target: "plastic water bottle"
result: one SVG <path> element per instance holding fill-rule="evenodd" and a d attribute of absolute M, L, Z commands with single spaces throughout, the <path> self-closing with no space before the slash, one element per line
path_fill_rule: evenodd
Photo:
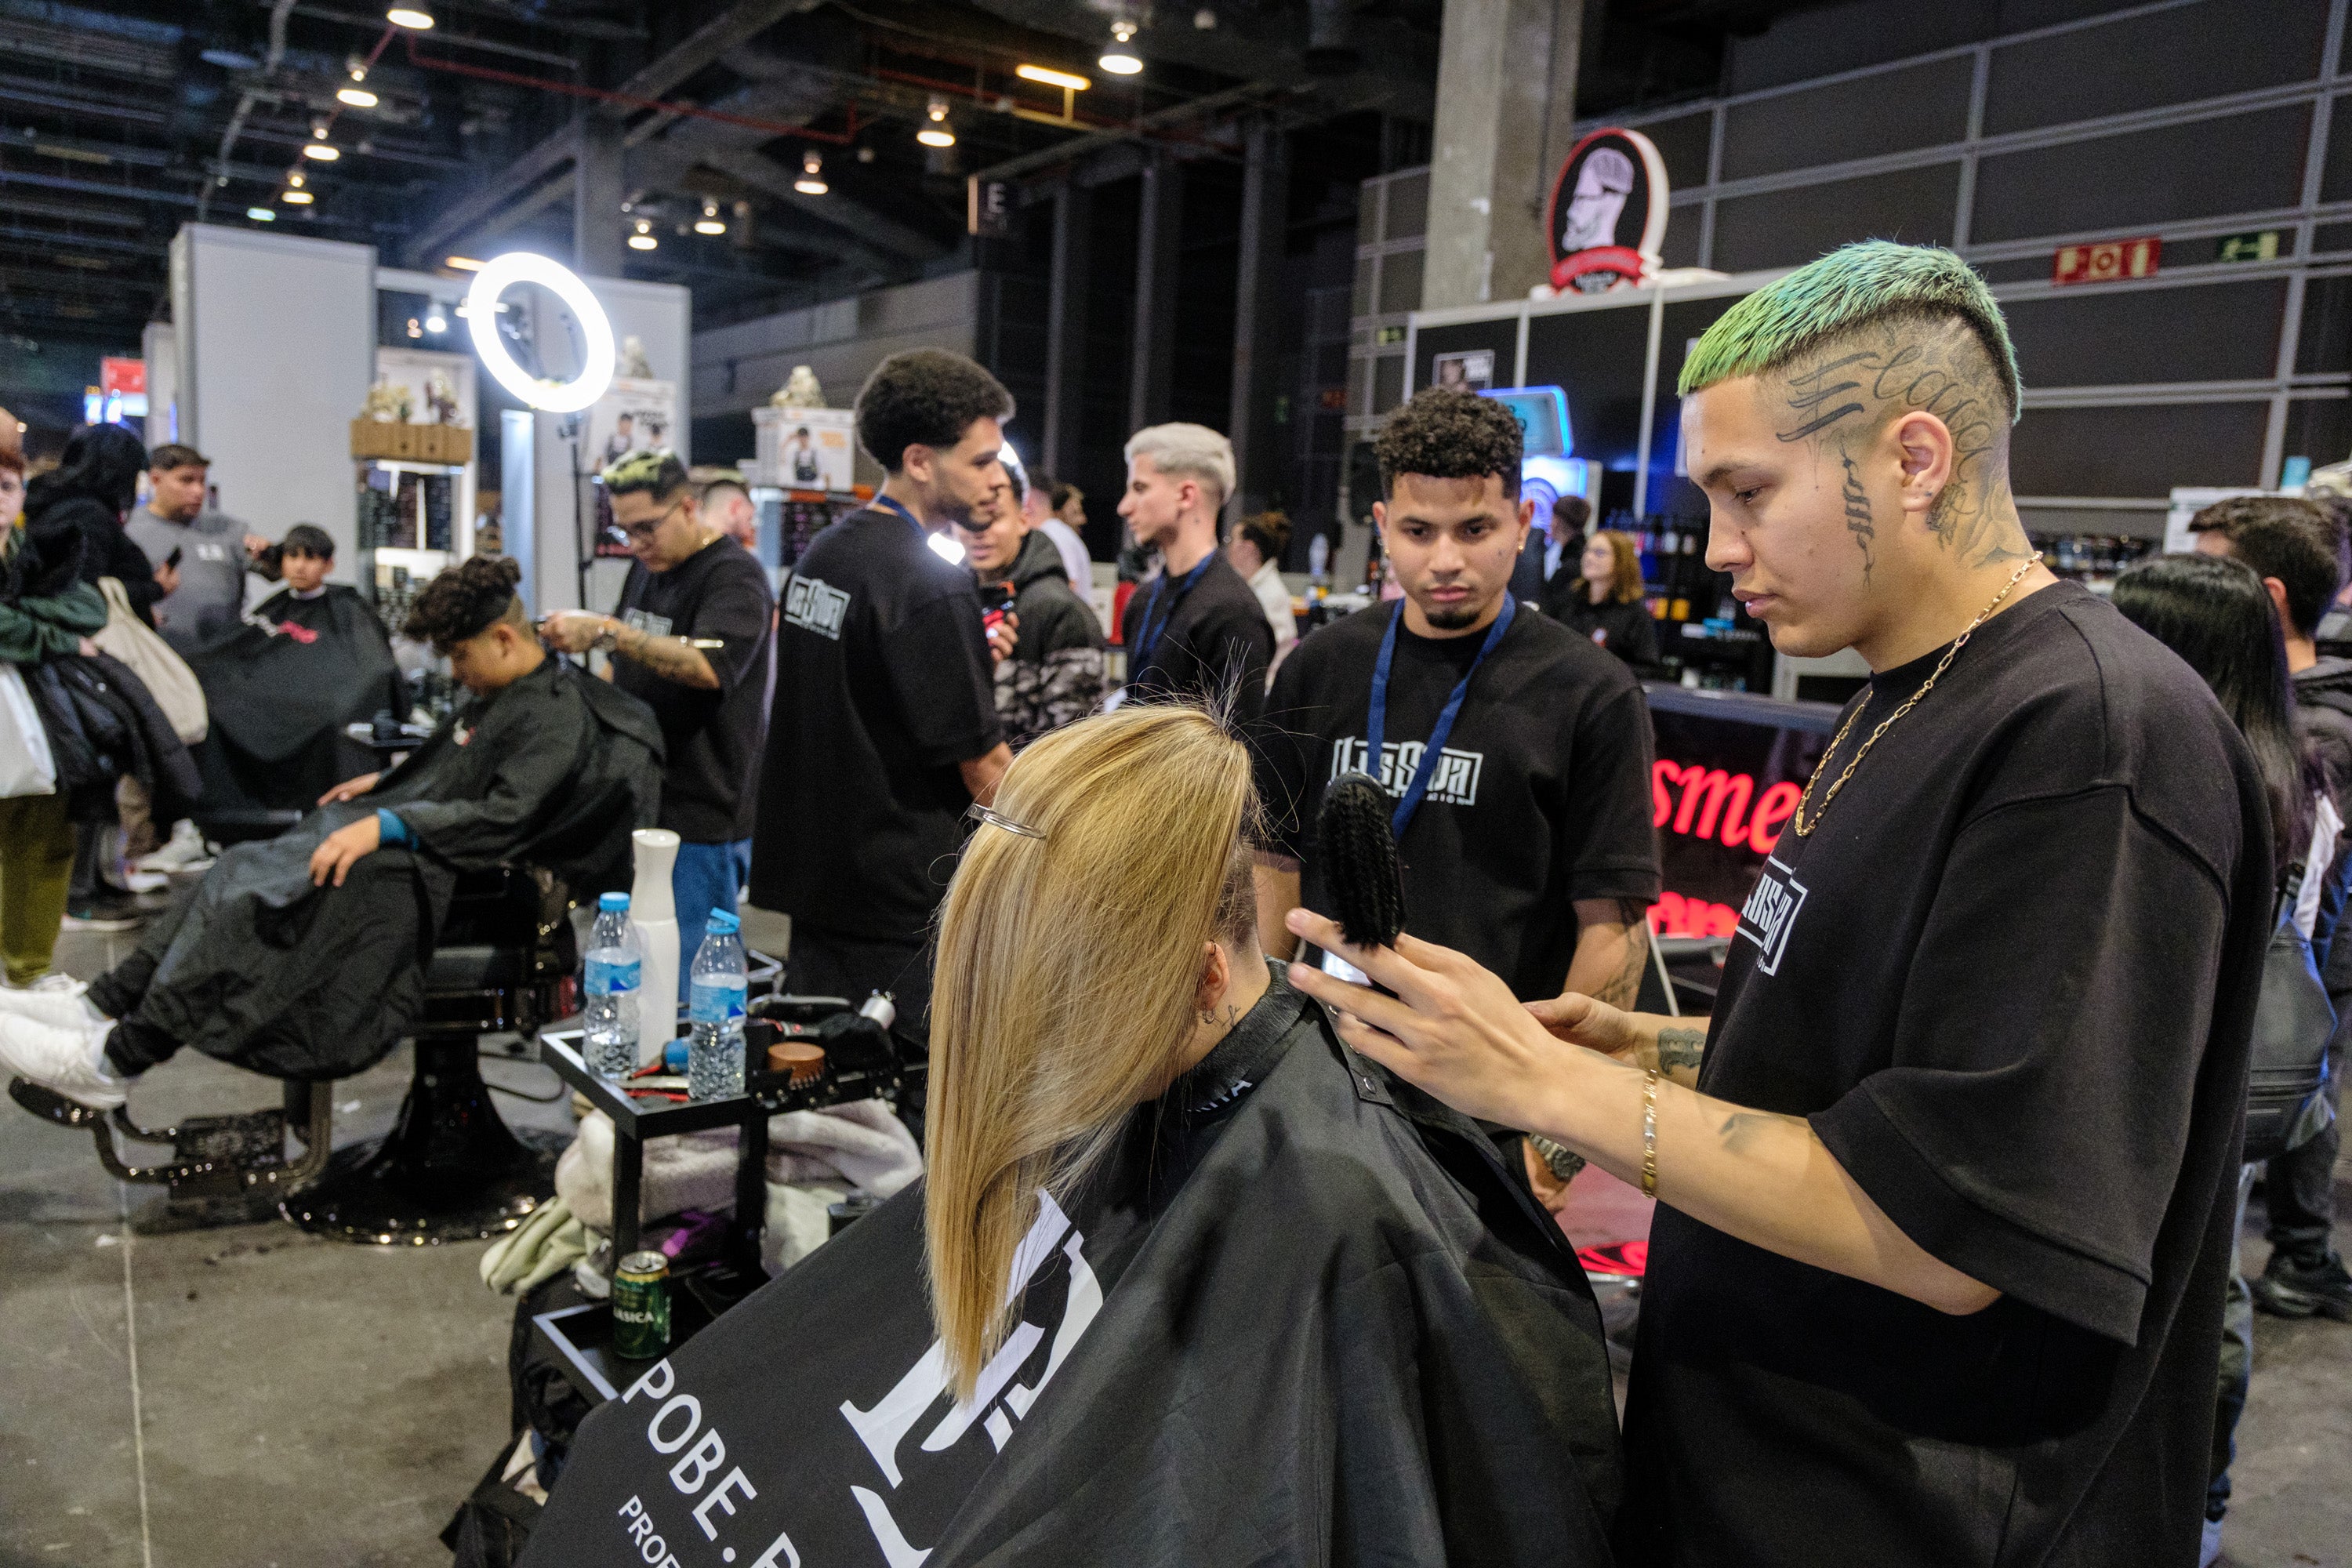
<path fill-rule="evenodd" d="M 641 950 L 630 919 L 628 894 L 609 891 L 601 896 L 584 966 L 583 1000 L 585 1058 L 591 1070 L 615 1081 L 635 1071 L 640 1026 L 638 996 L 641 982 Z"/>
<path fill-rule="evenodd" d="M 745 952 L 739 936 L 739 920 L 734 911 L 714 909 L 708 919 L 707 932 L 690 968 L 688 1078 L 690 1099 L 699 1101 L 741 1095 L 745 1081 L 747 966 Z"/>

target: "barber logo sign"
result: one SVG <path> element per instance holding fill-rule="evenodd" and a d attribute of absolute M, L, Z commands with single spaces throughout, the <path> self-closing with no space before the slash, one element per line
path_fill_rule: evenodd
<path fill-rule="evenodd" d="M 1761 951 L 1757 971 L 1768 975 L 1775 973 L 1783 957 L 1793 925 L 1810 889 L 1795 880 L 1790 868 L 1773 857 L 1768 857 L 1759 879 L 1740 912 L 1737 934 L 1755 943 Z"/>
<path fill-rule="evenodd" d="M 784 622 L 835 641 L 839 640 L 849 595 L 818 579 L 796 574 L 787 586 L 782 617 Z"/>
<path fill-rule="evenodd" d="M 1654 143 L 1639 132 L 1611 128 L 1593 131 L 1575 145 L 1557 177 L 1547 216 L 1548 240 L 1553 258 L 1549 282 L 1556 291 L 1592 293 L 1637 283 L 1657 269 L 1667 216 L 1668 184 L 1664 162 Z"/>
<path fill-rule="evenodd" d="M 1426 749 L 1423 742 L 1384 742 L 1378 767 L 1370 766 L 1365 740 L 1351 737 L 1339 740 L 1333 748 L 1331 778 L 1354 771 L 1370 774 L 1389 795 L 1402 798 L 1417 771 Z M 1484 762 L 1483 752 L 1460 751 L 1449 747 L 1442 750 L 1423 802 L 1475 806 Z"/>

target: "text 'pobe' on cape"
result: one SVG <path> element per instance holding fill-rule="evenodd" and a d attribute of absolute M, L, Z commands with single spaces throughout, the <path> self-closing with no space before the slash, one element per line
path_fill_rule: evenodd
<path fill-rule="evenodd" d="M 1061 1204 L 1045 1196 L 1013 1268 L 1023 1315 L 967 1405 L 951 1401 L 924 1289 L 922 1187 L 911 1188 L 738 1307 L 587 1419 L 523 1562 L 531 1568 L 658 1563 L 753 1568 L 1042 1563 L 1148 1565 L 1502 1563 L 1599 1568 L 1622 1478 L 1600 1313 L 1570 1251 L 1472 1125 L 1345 1052 L 1312 1005 L 1277 982 L 1213 1054 L 1137 1116 L 1106 1171 Z"/>

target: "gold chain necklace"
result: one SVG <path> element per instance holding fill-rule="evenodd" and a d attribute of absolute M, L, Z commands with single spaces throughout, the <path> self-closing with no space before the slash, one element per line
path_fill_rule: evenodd
<path fill-rule="evenodd" d="M 1949 646 L 1923 684 L 1871 733 L 1825 794 L 1822 805 L 1809 825 L 1805 819 L 1812 785 L 1820 775 L 1819 770 L 1810 778 L 1793 813 L 1791 825 L 1800 837 L 1810 837 L 1818 827 L 1822 816 L 1875 742 L 1928 693 L 1977 628 L 1996 612 L 2026 574 L 2043 559 L 2038 552 L 2021 563 L 2002 589 Z M 1825 765 L 1834 755 L 1868 704 L 1867 695 L 1836 733 L 1822 760 Z"/>

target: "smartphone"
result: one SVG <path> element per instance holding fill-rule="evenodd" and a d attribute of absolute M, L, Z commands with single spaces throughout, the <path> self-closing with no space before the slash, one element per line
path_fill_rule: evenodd
<path fill-rule="evenodd" d="M 180 564 L 183 555 L 182 547 L 175 545 L 163 564 L 169 568 L 175 569 Z"/>
<path fill-rule="evenodd" d="M 979 590 L 983 614 L 983 627 L 992 632 L 1002 625 L 1014 600 L 1014 586 L 1010 581 L 981 584 Z"/>

